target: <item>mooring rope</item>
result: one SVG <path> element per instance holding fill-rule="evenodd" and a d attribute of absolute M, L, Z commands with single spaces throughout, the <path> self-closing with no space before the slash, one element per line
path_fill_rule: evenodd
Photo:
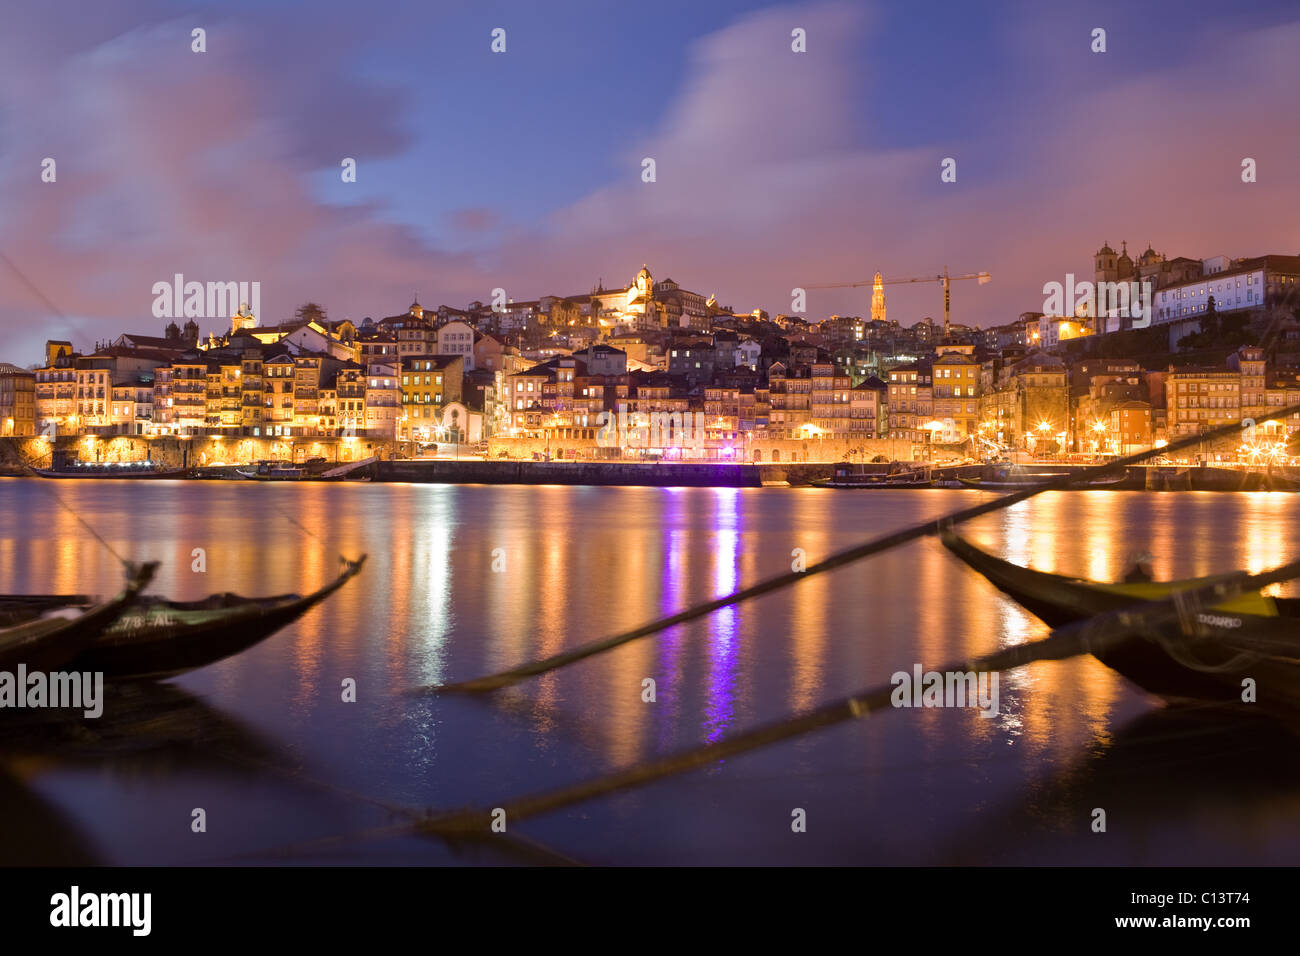
<path fill-rule="evenodd" d="M 72 515 L 114 558 L 120 562 L 129 574 L 133 573 L 135 566 L 108 543 L 76 510 L 71 507 L 51 485 L 48 489 L 58 504 Z M 66 323 L 74 324 L 1 250 L 0 260 L 52 311 Z M 19 451 L 17 457 L 21 465 L 36 478 L 40 477 L 33 466 Z"/>
<path fill-rule="evenodd" d="M 40 301 L 67 324 L 75 325 L 61 309 L 33 283 L 30 278 L 17 267 L 9 257 L 0 250 L 0 259 Z M 72 508 L 62 498 L 52 485 L 49 490 L 61 507 L 65 509 L 101 544 L 129 571 L 133 568 L 132 564 L 108 544 L 106 540 L 98 533 Z M 274 504 L 275 508 L 289 521 L 305 534 L 318 541 L 322 540 L 308 529 L 280 505 Z M 17 456 L 22 466 L 35 477 L 40 477 L 33 465 L 20 453 Z M 347 564 L 347 558 L 340 553 L 339 559 Z"/>
<path fill-rule="evenodd" d="M 122 564 L 129 574 L 135 569 L 135 565 L 116 550 L 108 542 L 87 520 L 64 500 L 61 495 L 51 483 L 47 489 L 57 504 L 65 510 L 99 543 L 117 560 Z M 20 464 L 34 477 L 40 481 L 41 477 L 32 465 L 19 453 L 18 458 Z"/>
<path fill-rule="evenodd" d="M 648 783 L 827 727 L 866 716 L 890 706 L 897 688 L 892 684 L 863 690 L 800 714 L 793 715 L 717 741 L 673 754 L 609 775 L 501 804 L 508 822 L 534 816 Z M 1179 601 L 1172 596 L 1099 615 L 1057 628 L 1040 641 L 1015 646 L 989 655 L 935 669 L 941 672 L 1001 672 L 1041 660 L 1061 660 L 1096 651 L 1148 627 L 1154 627 L 1178 620 Z M 1300 576 L 1300 561 L 1256 575 L 1237 574 L 1189 591 L 1192 600 L 1216 605 L 1239 594 Z M 477 809 L 442 814 L 418 824 L 424 830 L 439 835 L 488 832 L 494 811 Z"/>

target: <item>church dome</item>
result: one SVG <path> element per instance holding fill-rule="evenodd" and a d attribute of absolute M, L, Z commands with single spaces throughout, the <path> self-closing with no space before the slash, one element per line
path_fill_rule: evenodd
<path fill-rule="evenodd" d="M 1095 254 L 1102 255 L 1112 256 L 1116 254 L 1109 245 L 1107 241 L 1100 250 Z"/>

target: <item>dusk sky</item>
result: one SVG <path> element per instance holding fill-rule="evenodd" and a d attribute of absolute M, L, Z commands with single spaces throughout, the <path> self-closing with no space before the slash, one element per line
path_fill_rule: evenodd
<path fill-rule="evenodd" d="M 33 365 L 46 338 L 70 338 L 80 350 L 124 331 L 161 334 L 151 286 L 180 272 L 193 281 L 260 281 L 263 324 L 281 323 L 306 299 L 323 303 L 332 318 L 380 317 L 403 311 L 416 291 L 426 307 L 490 299 L 494 286 L 521 300 L 628 283 L 641 265 L 739 310 L 790 311 L 792 287 L 892 276 L 991 271 L 993 283 L 954 285 L 953 321 L 988 327 L 1042 307 L 1044 282 L 1091 276 L 1091 255 L 1103 240 L 1190 257 L 1300 254 L 1300 126 L 1300 8 L 1294 3 L 1049 4 L 664 2 L 372 3 L 19 2 L 6 4 L 0 58 L 0 249 L 68 318 L 58 318 L 9 270 L 0 265 L 0 360 Z M 937 286 L 888 289 L 889 317 L 908 323 L 943 312 Z M 868 313 L 869 290 L 809 293 L 808 317 Z M 957 183 L 939 181 L 943 158 L 957 159 Z M 342 158 L 357 159 L 357 183 L 341 182 Z M 1241 182 L 1242 158 L 1257 160 L 1258 182 Z M 1093 28 L 1106 29 L 1107 53 L 1090 52 Z M 792 29 L 807 30 L 807 53 L 791 52 Z M 642 158 L 656 159 L 657 182 L 641 182 Z M 206 53 L 191 52 L 193 28 L 207 30 Z M 41 182 L 44 158 L 57 160 L 57 182 Z M 490 51 L 495 27 L 506 29 L 507 52 Z"/>

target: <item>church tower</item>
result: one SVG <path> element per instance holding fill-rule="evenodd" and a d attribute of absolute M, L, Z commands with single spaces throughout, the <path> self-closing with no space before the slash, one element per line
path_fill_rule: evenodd
<path fill-rule="evenodd" d="M 1115 252 L 1106 241 L 1094 256 L 1095 268 L 1095 282 L 1099 284 L 1103 282 L 1115 282 L 1118 278 L 1118 268 Z"/>
<path fill-rule="evenodd" d="M 878 270 L 874 277 L 873 290 L 871 304 L 871 317 L 873 321 L 886 321 L 886 309 L 882 275 Z"/>
<path fill-rule="evenodd" d="M 236 333 L 245 328 L 252 328 L 257 326 L 257 317 L 251 313 L 248 303 L 241 303 L 240 308 L 232 318 L 232 326 L 231 330 L 232 334 Z"/>

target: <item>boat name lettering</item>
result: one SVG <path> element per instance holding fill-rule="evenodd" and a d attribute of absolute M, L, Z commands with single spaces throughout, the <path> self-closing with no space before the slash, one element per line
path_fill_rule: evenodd
<path fill-rule="evenodd" d="M 123 616 L 109 629 L 109 633 L 119 633 L 136 631 L 148 627 L 164 627 L 175 626 L 179 624 L 179 620 L 169 613 L 148 613 Z"/>
<path fill-rule="evenodd" d="M 1202 613 L 1198 615 L 1198 621 L 1203 624 L 1223 628 L 1237 628 L 1241 626 L 1242 622 L 1240 618 Z"/>

